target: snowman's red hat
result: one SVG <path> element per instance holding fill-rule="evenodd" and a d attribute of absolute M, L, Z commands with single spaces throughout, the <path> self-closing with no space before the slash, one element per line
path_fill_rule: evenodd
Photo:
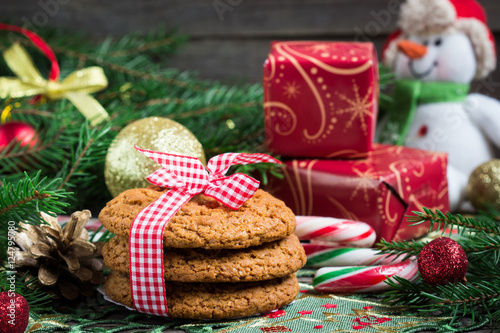
<path fill-rule="evenodd" d="M 477 62 L 476 79 L 483 78 L 496 68 L 496 51 L 494 38 L 486 23 L 486 16 L 484 10 L 481 5 L 474 0 L 407 0 L 401 7 L 400 17 L 398 24 L 400 29 L 396 31 L 389 37 L 383 50 L 383 59 L 385 64 L 392 67 L 396 58 L 398 50 L 397 43 L 401 40 L 410 35 L 416 35 L 425 36 L 435 34 L 443 34 L 457 32 L 462 32 L 468 36 L 472 44 Z"/>

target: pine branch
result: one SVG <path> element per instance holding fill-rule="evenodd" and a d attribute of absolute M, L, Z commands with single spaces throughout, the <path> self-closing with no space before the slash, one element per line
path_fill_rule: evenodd
<path fill-rule="evenodd" d="M 449 227 L 451 229 L 455 228 L 459 230 L 465 228 L 491 234 L 500 235 L 500 226 L 493 221 L 488 219 L 475 219 L 468 217 L 464 217 L 460 215 L 453 215 L 449 212 L 445 214 L 438 210 L 434 212 L 430 209 L 424 208 L 424 212 L 420 212 L 414 211 L 413 213 L 417 216 L 409 216 L 407 221 L 416 225 L 426 222 L 430 222 L 430 227 L 429 232 L 433 230 L 443 230 Z"/>
<path fill-rule="evenodd" d="M 99 43 L 73 32 L 69 33 L 60 29 L 40 29 L 38 32 L 56 51 L 63 78 L 76 69 L 97 65 L 102 66 L 108 79 L 108 88 L 94 95 L 110 115 L 109 123 L 98 126 L 97 131 L 82 138 L 81 125 L 84 121 L 83 117 L 68 100 L 49 101 L 33 106 L 30 98 L 14 100 L 22 105 L 12 110 L 13 119 L 26 122 L 35 127 L 40 139 L 36 148 L 18 147 L 10 152 L 17 155 L 0 156 L 0 175 L 12 182 L 23 179 L 25 170 L 32 175 L 39 171 L 50 179 L 60 178 L 57 187 L 76 192 L 66 200 L 74 209 L 88 208 L 98 211 L 110 197 L 104 182 L 104 160 L 109 143 L 123 127 L 139 119 L 153 116 L 174 119 L 192 131 L 202 144 L 207 158 L 220 153 L 240 151 L 255 152 L 266 152 L 262 97 L 263 93 L 261 84 L 250 85 L 204 81 L 189 71 L 183 72 L 165 67 L 169 55 L 173 53 L 186 37 L 163 31 L 151 32 L 145 36 L 134 35 L 116 39 L 109 38 Z M 42 75 L 47 75 L 51 63 L 24 38 L 20 37 Z M 281 169 L 263 165 L 256 170 L 243 171 L 260 175 L 264 183 L 268 175 L 280 175 Z M 14 74 L 0 58 L 0 76 L 11 76 Z M 10 47 L 12 41 L 0 38 L 0 47 Z M 108 130 L 99 136 L 100 130 Z"/>
<path fill-rule="evenodd" d="M 487 252 L 492 251 L 500 251 L 500 238 L 496 238 L 489 235 L 485 233 L 476 234 L 470 238 L 465 238 L 459 242 L 467 253 L 475 253 L 483 255 Z"/>
<path fill-rule="evenodd" d="M 175 86 L 183 88 L 188 88 L 195 91 L 204 90 L 203 86 L 195 85 L 190 85 L 185 82 L 181 80 L 177 80 L 172 78 L 159 75 L 153 74 L 124 66 L 107 60 L 90 55 L 67 49 L 63 47 L 54 47 L 54 51 L 57 53 L 61 53 L 67 56 L 73 57 L 78 59 L 83 62 L 90 61 L 94 62 L 95 64 L 109 69 L 113 71 L 141 79 L 146 80 L 151 80 L 166 84 Z"/>
<path fill-rule="evenodd" d="M 38 224 L 42 223 L 39 213 L 43 211 L 52 215 L 65 212 L 61 208 L 68 206 L 63 200 L 70 194 L 63 190 L 52 190 L 55 183 L 59 180 L 55 179 L 50 181 L 46 178 L 40 179 L 41 172 L 38 172 L 34 177 L 30 177 L 25 173 L 25 179 L 20 181 L 16 184 L 10 183 L 4 180 L 3 185 L 0 189 L 0 223 L 11 221 L 17 222 L 22 221 L 27 223 Z"/>
<path fill-rule="evenodd" d="M 396 304 L 409 306 L 421 312 L 430 313 L 438 312 L 445 315 L 449 315 L 453 317 L 452 323 L 457 318 L 469 317 L 473 318 L 488 315 L 492 324 L 498 324 L 500 319 L 498 316 L 492 316 L 493 311 L 498 312 L 500 297 L 500 277 L 495 277 L 488 281 L 484 280 L 480 282 L 470 283 L 466 285 L 461 283 L 433 287 L 423 283 L 415 283 L 399 277 L 394 276 L 386 282 L 393 288 L 384 294 L 384 301 L 394 305 Z"/>
<path fill-rule="evenodd" d="M 232 108 L 236 107 L 243 108 L 248 108 L 262 105 L 262 103 L 260 102 L 248 102 L 246 103 L 234 104 L 218 105 L 201 108 L 201 109 L 184 112 L 178 115 L 172 116 L 173 119 L 179 119 L 199 116 L 208 113 L 216 111 L 218 111 L 222 108 Z"/>
<path fill-rule="evenodd" d="M 467 270 L 469 275 L 468 277 L 469 281 L 474 281 L 497 276 L 500 276 L 500 250 L 495 251 L 481 252 L 476 252 L 468 253 L 468 257 L 469 265 Z"/>
<path fill-rule="evenodd" d="M 421 250 L 425 244 L 421 243 L 422 242 L 410 241 L 411 242 L 406 241 L 396 242 L 398 241 L 389 242 L 382 238 L 379 243 L 376 244 L 377 249 L 380 250 L 380 254 L 388 254 L 396 256 L 396 258 L 403 256 L 403 260 L 409 259 L 411 257 L 417 257 Z"/>
<path fill-rule="evenodd" d="M 117 50 L 109 52 L 109 56 L 114 57 L 118 57 L 135 55 L 141 53 L 148 51 L 157 49 L 161 47 L 174 45 L 177 41 L 171 37 L 167 37 L 160 40 L 155 40 L 150 42 L 146 42 L 146 43 L 140 46 L 129 49 L 125 49 Z"/>
<path fill-rule="evenodd" d="M 36 200 L 41 200 L 46 199 L 50 197 L 50 195 L 46 193 L 40 194 L 36 189 L 33 193 L 33 195 L 17 201 L 8 206 L 4 207 L 0 210 L 0 215 L 2 215 L 6 213 L 11 210 L 12 210 Z"/>
<path fill-rule="evenodd" d="M 66 188 L 67 189 L 75 188 L 79 183 L 75 178 L 77 178 L 84 182 L 88 182 L 95 177 L 89 170 L 94 166 L 103 163 L 109 146 L 111 142 L 111 138 L 107 136 L 109 130 L 109 126 L 102 129 L 91 129 L 87 121 L 81 126 L 77 143 L 71 147 L 69 163 L 63 167 L 58 175 L 62 180 L 58 187 L 58 189 Z"/>
<path fill-rule="evenodd" d="M 466 252 L 469 263 L 467 274 L 467 285 L 462 283 L 431 286 L 422 281 L 413 282 L 397 277 L 392 278 L 387 282 L 393 289 L 383 294 L 384 301 L 394 304 L 403 304 L 422 312 L 435 314 L 436 312 L 453 317 L 450 325 L 465 316 L 479 322 L 489 319 L 491 325 L 500 325 L 500 241 L 498 224 L 494 219 L 485 217 L 475 219 L 438 211 L 434 212 L 424 208 L 424 212 L 414 212 L 415 216 L 409 217 L 408 220 L 416 224 L 429 221 L 431 225 L 430 230 L 437 230 L 443 233 L 446 228 L 457 228 L 460 236 L 457 240 Z M 387 242 L 383 240 L 378 245 L 382 252 L 408 257 L 412 255 L 418 256 L 420 251 L 429 239 L 423 239 L 410 242 Z"/>
<path fill-rule="evenodd" d="M 78 168 L 81 162 L 83 157 L 86 153 L 91 145 L 93 144 L 94 140 L 90 139 L 83 149 L 83 150 L 78 156 L 75 162 L 72 166 L 67 175 L 61 183 L 58 188 L 59 189 L 60 189 L 64 188 Z"/>
<path fill-rule="evenodd" d="M 16 144 L 16 141 L 12 141 L 10 145 L 6 147 L 1 156 L 1 159 L 8 160 L 19 158 L 25 158 L 31 155 L 35 155 L 53 146 L 58 140 L 61 135 L 64 131 L 64 128 L 61 128 L 57 134 L 52 137 L 50 141 L 45 143 L 41 145 L 37 145 L 32 148 L 26 147 L 24 148 L 19 145 L 19 143 Z"/>
<path fill-rule="evenodd" d="M 76 123 L 72 123 L 75 116 L 72 115 L 74 110 L 71 106 L 66 108 L 66 103 L 62 102 L 58 107 L 57 111 L 53 113 L 49 117 L 43 116 L 39 113 L 34 113 L 18 112 L 18 108 L 12 111 L 12 116 L 14 120 L 20 121 L 28 124 L 34 127 L 38 137 L 34 148 L 27 145 L 22 147 L 18 144 L 10 149 L 4 149 L 0 154 L 0 176 L 8 175 L 16 173 L 20 174 L 21 178 L 24 171 L 35 170 L 50 170 L 58 167 L 60 160 L 66 160 L 67 154 L 67 150 L 75 139 L 75 127 Z M 40 111 L 43 113 L 48 106 L 43 104 Z M 26 99 L 19 103 L 23 106 L 29 103 Z"/>
<path fill-rule="evenodd" d="M 389 67 L 382 64 L 379 64 L 378 68 L 379 70 L 379 81 L 380 89 L 383 90 L 387 88 L 389 86 L 396 83 L 397 80 L 394 71 Z"/>
<path fill-rule="evenodd" d="M 46 223 L 41 219 L 39 213 L 44 212 L 51 215 L 64 213 L 63 208 L 68 205 L 64 200 L 70 193 L 63 190 L 53 190 L 56 186 L 58 179 L 49 180 L 46 178 L 40 179 L 41 173 L 40 171 L 33 176 L 29 176 L 26 172 L 23 179 L 19 180 L 17 178 L 14 183 L 4 179 L 2 188 L 0 186 L 0 263 L 7 258 L 8 228 L 19 228 L 19 222 L 34 224 Z M 13 226 L 11 221 L 14 222 Z"/>
<path fill-rule="evenodd" d="M 37 313 L 48 310 L 52 299 L 48 294 L 36 288 L 38 280 L 36 277 L 29 278 L 28 272 L 21 276 L 12 271 L 0 270 L 0 291 L 10 291 L 12 284 L 15 286 L 15 292 L 23 296 L 28 303 L 30 312 L 34 312 Z M 11 283 L 13 277 L 15 282 Z"/>

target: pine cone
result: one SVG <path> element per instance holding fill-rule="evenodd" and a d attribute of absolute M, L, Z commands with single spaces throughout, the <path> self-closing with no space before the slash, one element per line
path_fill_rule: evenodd
<path fill-rule="evenodd" d="M 89 210 L 73 212 L 70 220 L 62 229 L 57 222 L 57 218 L 41 213 L 42 218 L 47 224 L 37 226 L 23 223 L 19 224 L 23 230 L 15 234 L 15 241 L 20 248 L 16 250 L 15 263 L 17 267 L 34 267 L 38 269 L 38 279 L 41 286 L 56 297 L 60 295 L 71 300 L 77 298 L 79 294 L 89 295 L 92 291 L 91 285 L 97 285 L 104 282 L 102 271 L 105 266 L 102 259 L 95 258 L 101 255 L 102 244 L 89 242 L 89 233 L 84 227 L 92 215 Z M 35 271 L 30 269 L 31 274 Z"/>

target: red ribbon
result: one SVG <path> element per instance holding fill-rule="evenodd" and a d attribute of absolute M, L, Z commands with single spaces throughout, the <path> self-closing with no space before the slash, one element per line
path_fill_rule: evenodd
<path fill-rule="evenodd" d="M 209 160 L 206 170 L 200 160 L 193 157 L 176 155 L 142 149 L 134 147 L 140 152 L 159 163 L 163 168 L 156 171 L 146 178 L 153 184 L 171 189 L 139 213 L 132 224 L 129 241 L 130 278 L 133 303 L 137 311 L 162 316 L 168 316 L 168 311 L 165 293 L 163 257 L 163 233 L 166 225 L 182 206 L 197 194 L 202 193 L 215 199 L 233 209 L 237 209 L 255 194 L 259 186 L 259 182 L 250 176 L 238 173 L 227 177 L 224 175 L 232 165 L 264 162 L 269 163 L 281 163 L 267 154 L 228 153 L 216 156 Z"/>
<path fill-rule="evenodd" d="M 40 36 L 33 32 L 25 28 L 13 25 L 2 23 L 0 23 L 0 30 L 4 30 L 17 32 L 22 34 L 28 38 L 51 62 L 51 68 L 49 76 L 49 80 L 54 81 L 58 81 L 60 73 L 59 63 L 58 65 L 57 59 L 53 51 L 50 47 Z"/>

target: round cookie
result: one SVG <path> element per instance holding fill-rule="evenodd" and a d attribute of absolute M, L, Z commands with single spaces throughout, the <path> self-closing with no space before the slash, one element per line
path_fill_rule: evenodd
<path fill-rule="evenodd" d="M 214 199 L 200 194 L 183 206 L 167 225 L 164 232 L 163 243 L 165 247 L 183 248 L 234 249 L 250 247 L 284 238 L 292 234 L 295 229 L 296 223 L 294 214 L 282 201 L 275 198 L 263 190 L 258 190 L 254 196 L 250 199 L 238 210 L 233 210 L 225 206 Z M 133 220 L 138 213 L 159 197 L 166 191 L 152 188 L 126 190 L 108 203 L 99 214 L 99 218 L 103 225 L 113 233 L 122 236 L 128 236 Z"/>
<path fill-rule="evenodd" d="M 221 250 L 189 249 L 164 248 L 164 269 L 166 281 L 193 282 L 235 282 L 267 280 L 285 276 L 295 272 L 304 266 L 306 262 L 305 252 L 297 237 L 292 234 L 286 238 L 278 241 L 263 244 L 259 246 L 243 249 Z M 129 273 L 129 255 L 128 240 L 124 237 L 116 236 L 106 243 L 102 252 L 106 265 L 112 270 Z"/>
<path fill-rule="evenodd" d="M 249 316 L 279 308 L 292 302 L 299 292 L 300 287 L 294 273 L 285 277 L 281 278 L 258 282 L 228 283 L 190 283 L 166 282 L 166 288 L 167 302 L 169 313 L 173 318 L 198 319 L 220 319 Z M 110 298 L 129 307 L 133 307 L 130 289 L 130 282 L 128 274 L 112 271 L 105 283 L 105 291 Z"/>

